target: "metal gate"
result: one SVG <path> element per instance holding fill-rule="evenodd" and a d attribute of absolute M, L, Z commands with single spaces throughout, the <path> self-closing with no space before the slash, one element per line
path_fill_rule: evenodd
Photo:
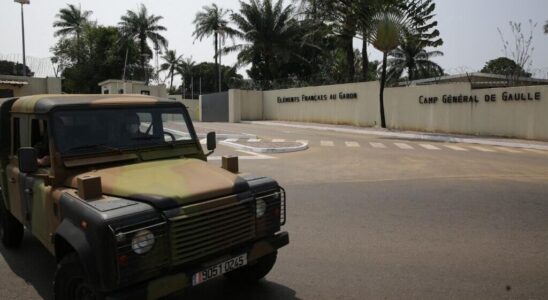
<path fill-rule="evenodd" d="M 201 111 L 202 115 L 202 122 L 229 122 L 229 99 L 228 92 L 221 92 L 212 94 L 202 95 Z"/>

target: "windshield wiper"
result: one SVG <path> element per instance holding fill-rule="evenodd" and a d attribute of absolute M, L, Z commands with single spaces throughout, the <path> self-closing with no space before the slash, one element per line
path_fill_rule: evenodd
<path fill-rule="evenodd" d="M 69 149 L 68 151 L 74 151 L 88 149 L 102 149 L 119 152 L 120 153 L 122 153 L 122 150 L 118 148 L 114 147 L 104 144 L 89 144 L 87 145 L 82 145 L 75 147 Z"/>

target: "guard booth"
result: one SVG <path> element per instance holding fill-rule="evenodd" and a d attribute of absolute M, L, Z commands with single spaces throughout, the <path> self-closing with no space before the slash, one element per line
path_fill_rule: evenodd
<path fill-rule="evenodd" d="M 209 94 L 200 96 L 201 98 L 201 122 L 229 122 L 229 96 L 228 92 L 221 92 L 219 93 Z"/>

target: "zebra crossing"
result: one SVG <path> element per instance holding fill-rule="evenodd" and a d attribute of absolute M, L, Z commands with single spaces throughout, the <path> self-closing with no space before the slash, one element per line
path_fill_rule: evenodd
<path fill-rule="evenodd" d="M 514 148 L 498 146 L 492 146 L 465 144 L 445 144 L 415 143 L 393 142 L 372 142 L 360 143 L 356 141 L 351 141 L 337 142 L 330 140 L 325 140 L 315 141 L 311 143 L 307 140 L 297 140 L 294 142 L 310 144 L 308 146 L 316 146 L 330 148 L 341 146 L 348 148 L 364 148 L 387 149 L 398 149 L 408 151 L 436 151 L 449 150 L 459 152 L 464 152 L 475 151 L 487 153 L 499 153 L 524 154 L 528 153 L 543 154 L 547 155 L 548 151 L 524 148 Z M 277 143 L 289 141 L 285 139 L 227 139 L 224 141 L 231 142 L 244 141 L 250 143 L 268 142 Z M 203 139 L 199 142 L 206 145 L 206 139 Z"/>

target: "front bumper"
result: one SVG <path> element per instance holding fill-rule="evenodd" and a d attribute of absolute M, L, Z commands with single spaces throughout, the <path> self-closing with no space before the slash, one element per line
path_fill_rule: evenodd
<path fill-rule="evenodd" d="M 178 291 L 192 286 L 192 275 L 202 269 L 204 266 L 201 265 L 181 270 L 178 272 L 154 279 L 144 283 L 124 289 L 109 296 L 107 299 L 130 299 L 134 300 L 145 299 L 157 299 L 174 293 Z M 276 251 L 278 249 L 289 244 L 289 236 L 287 232 L 281 232 L 273 236 L 257 241 L 249 246 L 230 253 L 240 253 L 247 252 L 248 256 L 248 261 L 252 261 Z M 225 259 L 222 256 L 219 260 Z"/>

